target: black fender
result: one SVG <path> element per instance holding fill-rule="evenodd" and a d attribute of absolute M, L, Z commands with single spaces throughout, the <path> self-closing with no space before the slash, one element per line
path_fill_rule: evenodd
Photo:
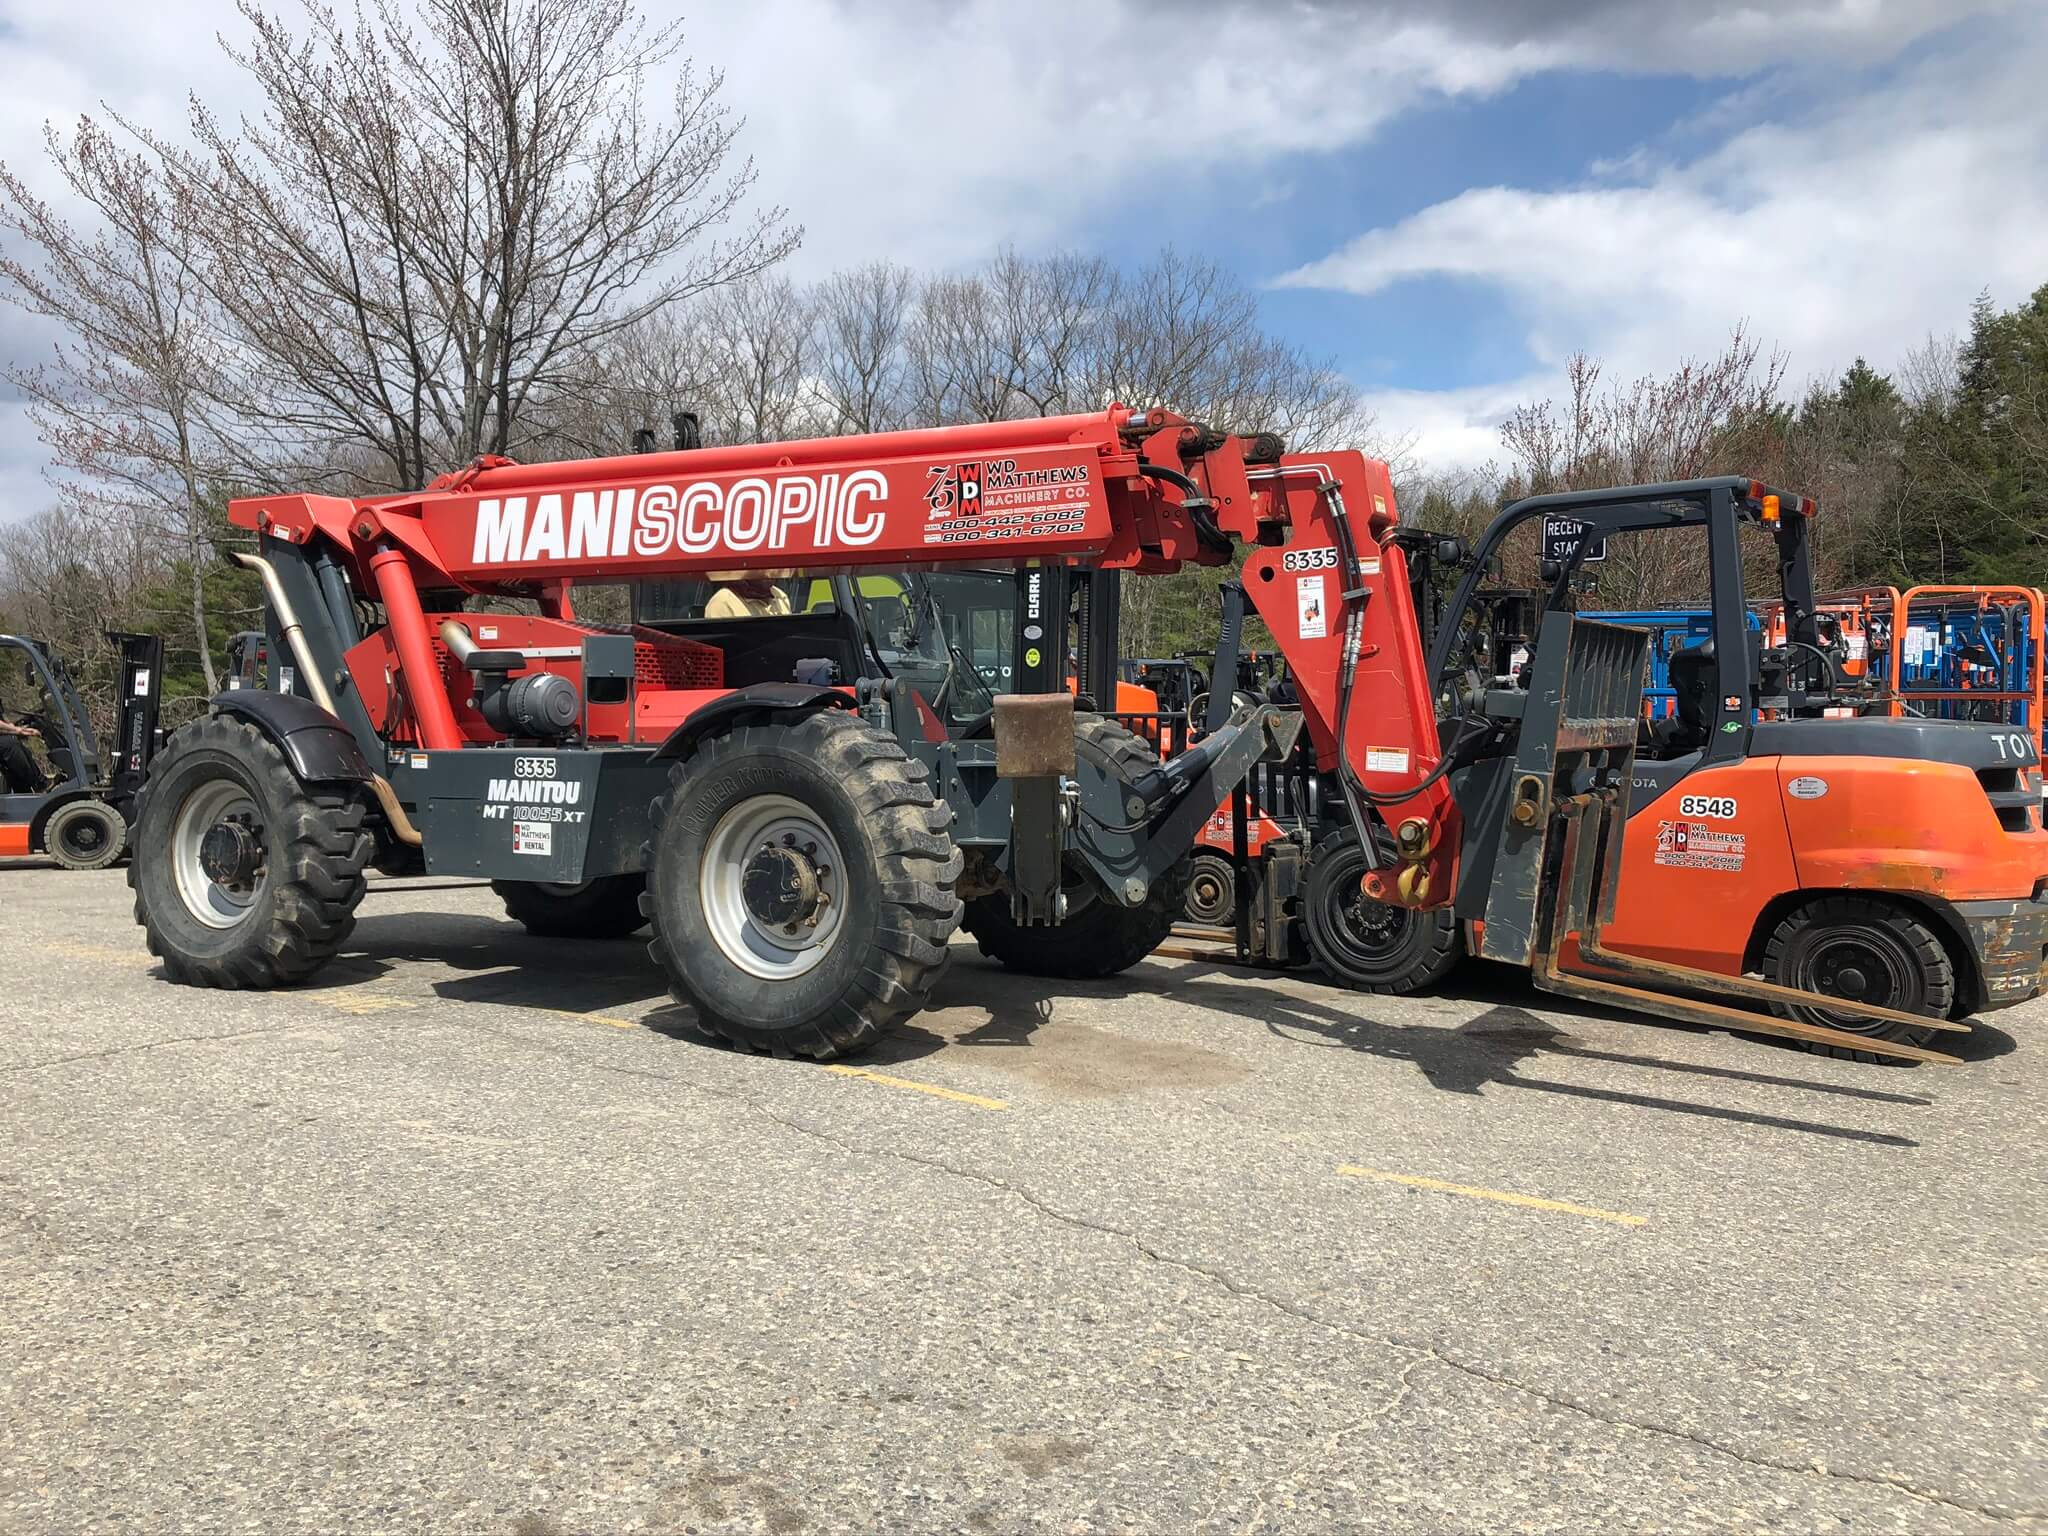
<path fill-rule="evenodd" d="M 337 717 L 306 698 L 256 689 L 240 689 L 221 692 L 210 701 L 213 712 L 249 721 L 279 748 L 296 776 L 305 783 L 337 782 L 370 783 L 376 775 L 359 742 Z"/>
<path fill-rule="evenodd" d="M 747 717 L 794 721 L 824 708 L 856 709 L 858 703 L 851 693 L 820 685 L 773 682 L 752 684 L 734 690 L 697 708 L 676 727 L 655 754 L 655 759 L 675 759 L 687 755 L 704 736 L 721 731 Z"/>

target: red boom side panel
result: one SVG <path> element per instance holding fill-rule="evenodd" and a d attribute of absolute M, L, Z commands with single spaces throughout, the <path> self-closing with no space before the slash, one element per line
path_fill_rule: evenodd
<path fill-rule="evenodd" d="M 1256 549 L 1243 568 L 1248 597 L 1272 631 L 1294 678 L 1320 770 L 1331 771 L 1342 755 L 1367 793 L 1403 797 L 1378 808 L 1392 829 L 1413 818 L 1428 828 L 1428 880 L 1404 892 L 1371 890 L 1384 899 L 1410 898 L 1420 904 L 1447 900 L 1454 887 L 1459 827 L 1447 784 L 1443 779 L 1410 793 L 1442 760 L 1424 649 L 1412 605 L 1403 552 L 1379 546 L 1375 529 L 1396 516 L 1384 466 L 1345 451 L 1289 458 L 1263 478 L 1285 505 L 1289 526 L 1285 545 Z M 1341 544 L 1330 499 L 1319 487 L 1333 483 L 1339 486 L 1364 591 L 1359 617 L 1355 673 L 1343 742 L 1337 740 L 1347 616 Z"/>

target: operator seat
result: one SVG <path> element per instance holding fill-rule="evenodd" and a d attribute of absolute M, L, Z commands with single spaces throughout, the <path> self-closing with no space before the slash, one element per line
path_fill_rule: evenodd
<path fill-rule="evenodd" d="M 1713 638 L 1673 651 L 1668 658 L 1668 672 L 1674 695 L 1675 717 L 1655 723 L 1666 728 L 1658 733 L 1658 748 L 1668 755 L 1705 746 L 1710 734 L 1714 715 L 1713 702 L 1718 680 L 1717 650 Z"/>

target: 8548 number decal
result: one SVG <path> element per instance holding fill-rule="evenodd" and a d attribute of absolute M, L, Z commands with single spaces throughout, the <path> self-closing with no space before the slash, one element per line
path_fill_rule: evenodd
<path fill-rule="evenodd" d="M 1679 804 L 1679 815 L 1684 816 L 1694 816 L 1711 819 L 1733 819 L 1738 813 L 1738 804 L 1736 798 L 1728 796 L 1682 795 Z"/>

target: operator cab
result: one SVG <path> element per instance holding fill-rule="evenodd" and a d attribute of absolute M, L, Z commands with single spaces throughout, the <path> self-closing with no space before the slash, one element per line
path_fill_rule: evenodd
<path fill-rule="evenodd" d="M 635 622 L 717 648 L 724 654 L 726 686 L 782 681 L 847 687 L 862 676 L 898 677 L 907 681 L 952 734 L 987 720 L 997 694 L 1012 691 L 1016 574 L 1007 570 L 962 570 L 914 574 L 898 573 L 825 576 L 780 571 L 770 583 L 741 584 L 715 576 L 642 581 L 633 588 Z"/>
<path fill-rule="evenodd" d="M 33 641 L 0 634 L 0 711 L 12 722 L 34 731 L 48 764 L 47 782 L 32 789 L 17 789 L 11 782 L 7 787 L 15 794 L 39 794 L 71 784 L 83 784 L 96 773 L 98 752 L 89 717 L 61 660 Z"/>
<path fill-rule="evenodd" d="M 1836 620 L 1818 610 L 1812 582 L 1809 530 L 1814 502 L 1749 479 L 1726 478 L 1526 498 L 1496 518 L 1464 562 L 1466 574 L 1442 621 L 1432 627 L 1435 674 L 1446 688 L 1526 686 L 1516 659 L 1525 654 L 1543 611 L 1576 611 L 1601 620 L 1651 630 L 1664 675 L 1641 725 L 1639 765 L 1725 760 L 1744 755 L 1754 724 L 1861 712 L 1878 701 L 1867 683 L 1850 675 L 1848 651 Z M 1706 610 L 1595 611 L 1598 563 L 1609 557 L 1711 593 Z M 1540 589 L 1518 591 L 1498 586 L 1504 544 L 1516 529 L 1541 523 Z M 1785 621 L 1783 643 L 1768 644 L 1748 598 L 1746 573 L 1775 565 Z"/>
<path fill-rule="evenodd" d="M 2038 823 L 2018 809 L 2034 754 L 2023 738 L 1943 721 L 1878 718 L 1888 702 L 1868 676 L 1857 676 L 1839 621 L 1821 610 L 1814 591 L 1810 540 L 1813 501 L 1744 477 L 1716 478 L 1524 498 L 1499 513 L 1473 547 L 1462 579 L 1431 635 L 1430 669 L 1447 708 L 1491 691 L 1527 687 L 1508 659 L 1547 611 L 1573 611 L 1608 623 L 1650 629 L 1668 681 L 1668 703 L 1644 712 L 1635 760 L 1633 808 L 1641 811 L 1693 772 L 1756 757 L 1822 754 L 1948 762 L 1974 769 L 2007 831 L 2026 831 Z M 1710 597 L 1706 611 L 1590 611 L 1588 569 L 1602 558 L 1628 559 Z M 1543 589 L 1523 595 L 1484 586 L 1498 579 L 1508 535 L 1539 522 L 1544 535 Z M 1774 566 L 1782 618 L 1769 638 L 1747 595 L 1749 576 Z M 1517 596 L 1527 611 L 1511 622 L 1502 619 Z"/>

